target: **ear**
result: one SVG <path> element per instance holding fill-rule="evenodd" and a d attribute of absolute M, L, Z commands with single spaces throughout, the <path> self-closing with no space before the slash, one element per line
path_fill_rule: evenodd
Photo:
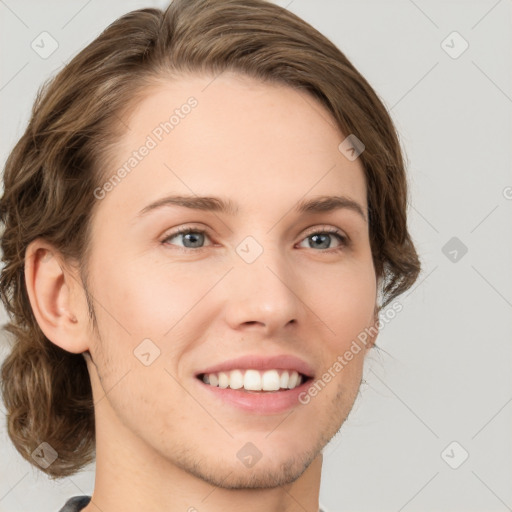
<path fill-rule="evenodd" d="M 87 307 L 84 308 L 85 296 L 83 288 L 77 272 L 71 271 L 65 263 L 61 256 L 52 246 L 42 239 L 38 238 L 30 243 L 25 253 L 25 282 L 29 299 L 36 321 L 46 337 L 56 345 L 69 352 L 76 353 L 81 353 L 89 350 L 88 322 Z"/>

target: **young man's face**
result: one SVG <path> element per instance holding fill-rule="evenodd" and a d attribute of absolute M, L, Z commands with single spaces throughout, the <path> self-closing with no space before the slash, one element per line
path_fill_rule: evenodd
<path fill-rule="evenodd" d="M 344 196 L 357 203 L 367 215 L 366 186 L 361 161 L 347 159 L 337 148 L 344 138 L 329 115 L 312 97 L 287 87 L 266 85 L 225 73 L 216 79 L 193 77 L 173 81 L 152 90 L 125 121 L 130 127 L 114 151 L 115 160 L 108 177 L 128 162 L 126 176 L 114 187 L 104 186 L 94 221 L 89 290 L 93 297 L 99 335 L 91 339 L 90 352 L 95 365 L 89 364 L 95 395 L 99 443 L 106 440 L 146 454 L 151 463 L 173 465 L 220 487 L 272 487 L 296 480 L 345 421 L 354 401 L 360 384 L 365 349 L 353 354 L 353 359 L 336 372 L 332 370 L 359 333 L 375 323 L 376 280 L 369 241 L 369 225 L 353 207 L 313 212 L 295 210 L 300 203 L 322 196 Z M 275 382 L 287 386 L 283 371 L 300 370 L 312 379 L 294 390 L 260 391 L 225 389 L 226 379 L 213 369 L 227 363 L 226 374 L 234 370 L 232 385 L 238 387 L 247 369 L 255 369 L 265 383 Z M 221 198 L 238 208 L 237 214 L 172 205 L 142 211 L 149 205 L 166 197 L 178 196 Z M 331 378 L 314 397 L 304 393 L 331 368 Z M 199 378 L 210 368 L 215 375 L 209 385 Z M 350 241 L 346 245 L 335 235 L 324 232 L 337 230 Z M 228 363 L 244 356 L 254 357 L 252 361 Z M 176 234 L 178 227 L 192 230 L 190 235 Z M 219 377 L 223 388 L 210 385 Z"/>

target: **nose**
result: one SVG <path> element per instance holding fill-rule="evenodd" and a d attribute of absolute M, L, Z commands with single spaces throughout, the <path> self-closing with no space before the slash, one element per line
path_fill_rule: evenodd
<path fill-rule="evenodd" d="M 251 263 L 235 255 L 234 269 L 230 272 L 228 278 L 224 284 L 226 296 L 226 321 L 233 330 L 260 330 L 266 336 L 270 336 L 281 329 L 296 324 L 305 307 L 300 298 L 300 282 L 282 253 L 278 250 L 272 250 L 265 249 L 259 257 Z"/>

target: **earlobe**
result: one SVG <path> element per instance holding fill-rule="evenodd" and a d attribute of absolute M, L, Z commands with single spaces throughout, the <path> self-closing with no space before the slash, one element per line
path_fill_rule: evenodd
<path fill-rule="evenodd" d="M 81 353 L 88 350 L 88 346 L 85 323 L 78 320 L 83 317 L 77 309 L 81 306 L 74 299 L 74 292 L 80 285 L 72 274 L 62 262 L 56 251 L 43 240 L 36 238 L 27 248 L 25 255 L 25 282 L 32 310 L 39 326 L 47 338 L 55 344 L 68 352 Z"/>

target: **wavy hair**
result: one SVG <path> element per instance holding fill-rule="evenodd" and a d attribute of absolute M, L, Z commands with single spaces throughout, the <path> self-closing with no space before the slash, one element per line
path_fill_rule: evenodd
<path fill-rule="evenodd" d="M 97 206 L 93 191 L 104 181 L 101 170 L 113 146 L 124 133 L 119 118 L 135 104 L 149 84 L 191 73 L 216 75 L 229 70 L 266 82 L 282 84 L 311 94 L 333 115 L 343 135 L 355 134 L 366 146 L 360 157 L 366 177 L 371 250 L 381 298 L 378 310 L 412 286 L 421 271 L 419 259 L 407 228 L 408 193 L 405 164 L 398 137 L 389 113 L 370 85 L 333 43 L 295 14 L 266 0 L 174 0 L 166 10 L 142 9 L 128 13 L 111 24 L 38 92 L 27 128 L 6 161 L 3 173 L 4 192 L 0 200 L 2 267 L 0 278 L 0 297 L 11 319 L 4 329 L 12 335 L 12 345 L 1 371 L 3 398 L 7 412 L 9 437 L 23 457 L 54 478 L 71 475 L 95 458 L 94 409 L 90 382 L 84 356 L 64 351 L 47 339 L 35 320 L 26 289 L 24 273 L 26 247 L 35 239 L 42 236 L 67 260 L 77 262 L 86 285 L 91 220 Z M 30 454 L 44 441 L 57 450 L 58 458 L 46 468 L 37 466 Z"/>

